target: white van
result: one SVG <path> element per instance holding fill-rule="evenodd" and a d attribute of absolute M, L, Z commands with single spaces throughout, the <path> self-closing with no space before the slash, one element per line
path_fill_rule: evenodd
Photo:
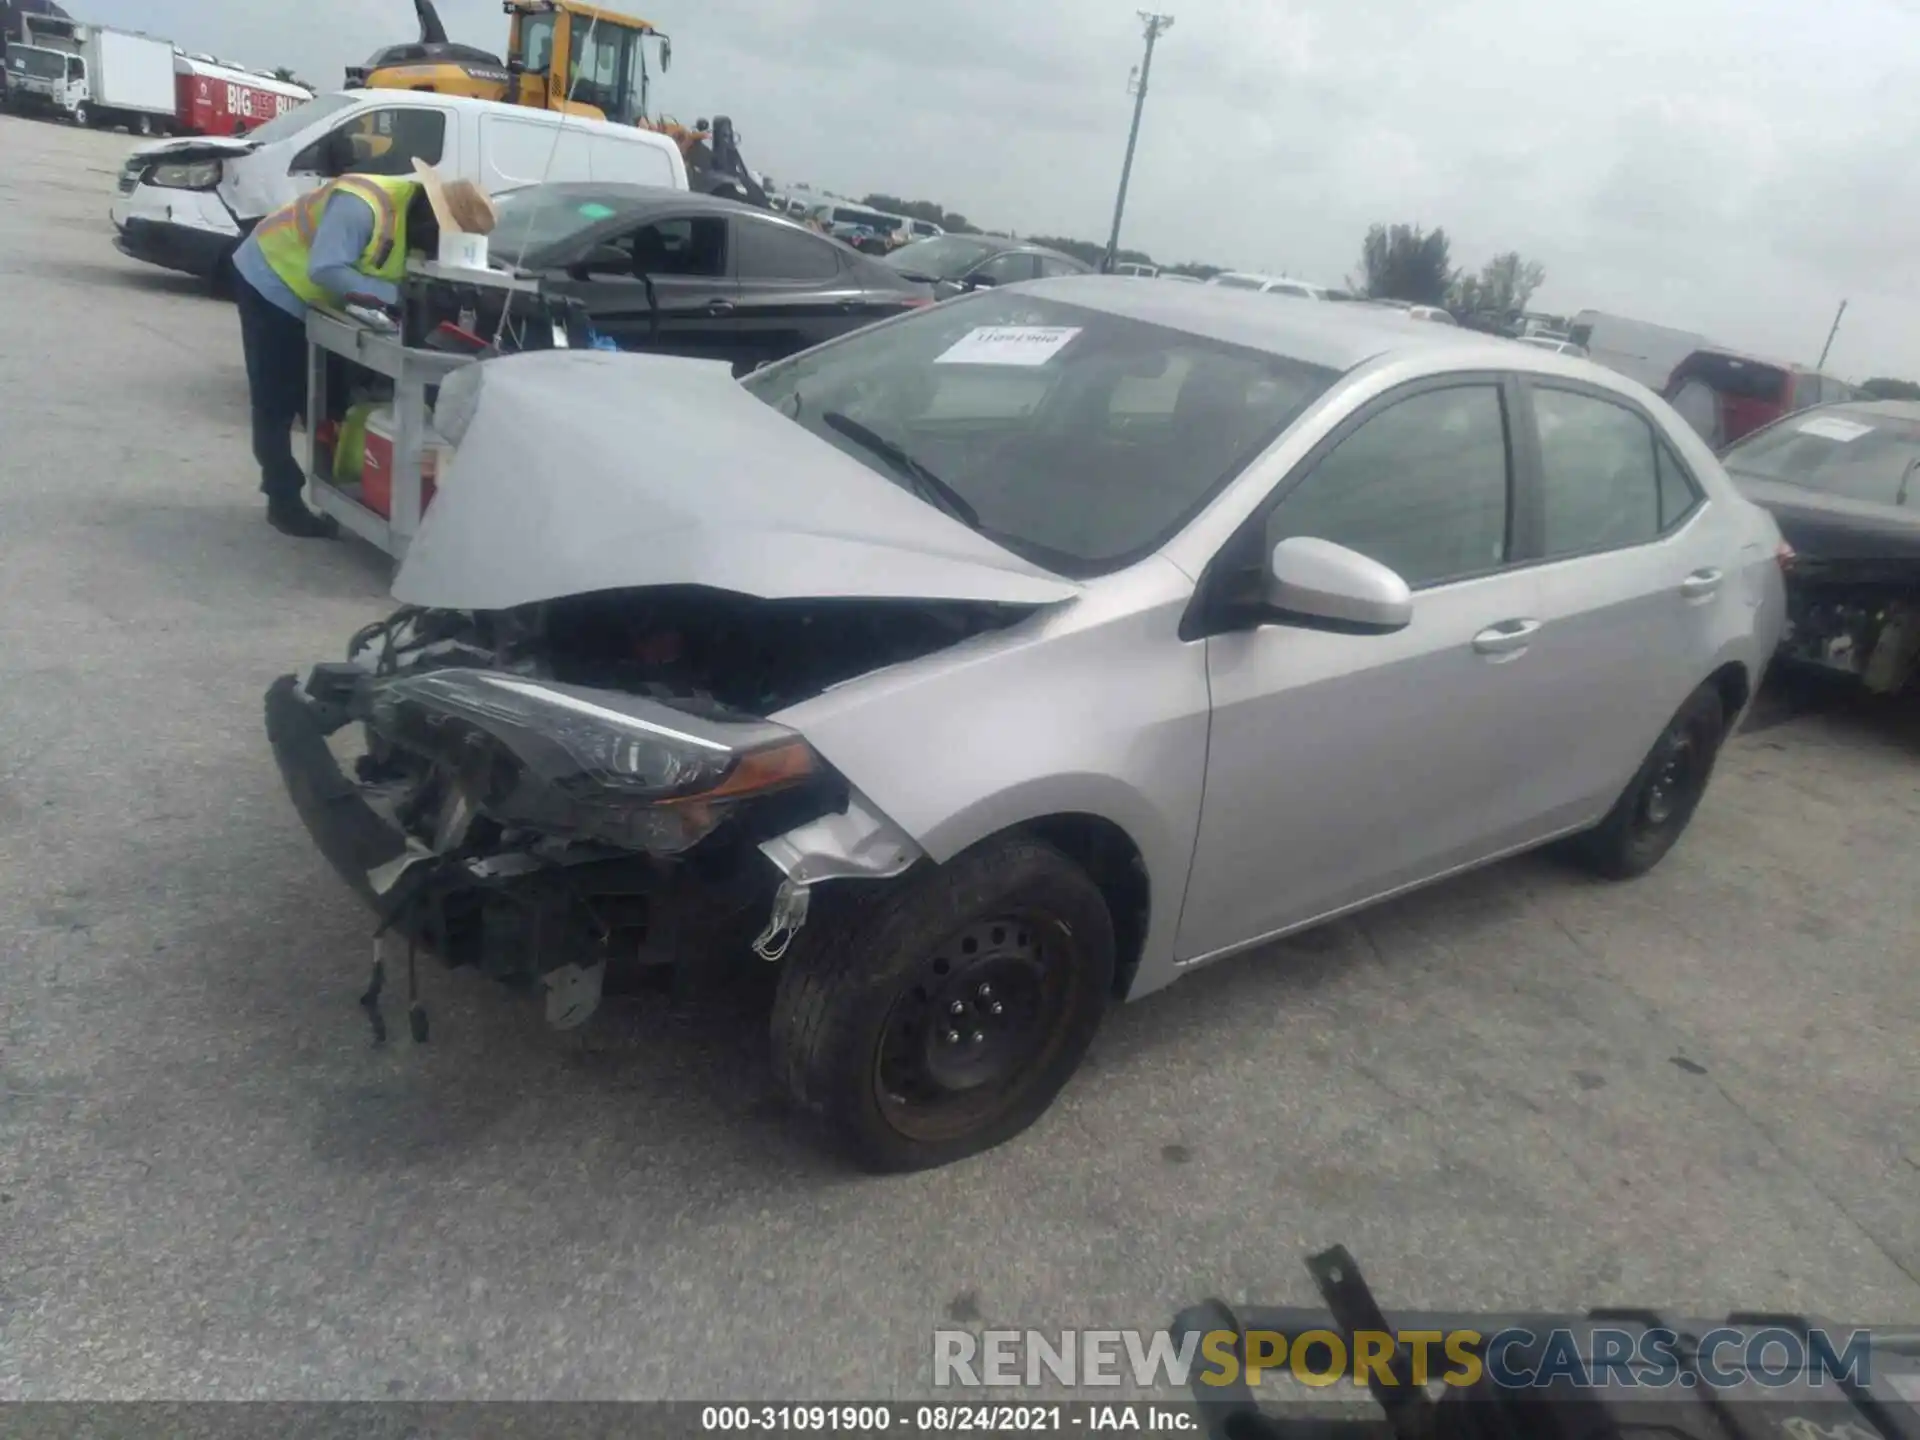
<path fill-rule="evenodd" d="M 671 138 L 643 129 L 462 97 L 396 90 L 358 90 L 326 94 L 281 115 L 243 137 L 183 139 L 142 145 L 125 161 L 110 212 L 120 250 L 131 257 L 220 283 L 241 240 L 256 222 L 298 196 L 344 173 L 410 175 L 415 157 L 436 165 L 447 178 L 466 178 L 495 195 L 542 181 L 602 180 L 687 190 L 688 180 L 682 155 Z"/>

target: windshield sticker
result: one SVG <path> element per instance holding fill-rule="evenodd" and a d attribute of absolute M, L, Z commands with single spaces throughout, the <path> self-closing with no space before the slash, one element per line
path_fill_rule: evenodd
<path fill-rule="evenodd" d="M 1082 332 L 1080 327 L 1034 326 L 975 327 L 934 361 L 938 364 L 970 364 L 1033 367 L 1043 365 Z"/>
<path fill-rule="evenodd" d="M 596 221 L 610 218 L 617 213 L 613 208 L 597 202 L 582 203 L 577 208 L 577 213 L 583 218 Z"/>
<path fill-rule="evenodd" d="M 1808 419 L 1798 425 L 1798 432 L 1847 444 L 1871 432 L 1872 427 L 1834 417 L 1828 416 Z"/>

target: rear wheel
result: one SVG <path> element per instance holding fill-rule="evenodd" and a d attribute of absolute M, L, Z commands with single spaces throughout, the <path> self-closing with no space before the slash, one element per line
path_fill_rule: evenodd
<path fill-rule="evenodd" d="M 134 121 L 134 129 L 136 134 L 143 137 L 152 136 L 155 132 L 154 120 L 150 115 L 142 114 Z"/>
<path fill-rule="evenodd" d="M 1703 797 L 1725 732 L 1725 709 L 1717 688 L 1710 681 L 1691 693 L 1602 824 L 1569 842 L 1569 851 L 1590 868 L 1609 878 L 1632 878 L 1650 871 L 1679 840 Z"/>
<path fill-rule="evenodd" d="M 775 1063 L 792 1097 L 863 1169 L 907 1172 L 939 1166 L 991 1148 L 1021 1132 L 1044 1112 L 1080 1063 L 1103 1014 L 1114 974 L 1114 930 L 1103 897 L 1087 873 L 1054 848 L 1027 836 L 996 839 L 885 891 L 822 896 L 835 904 L 786 960 L 771 1021 Z"/>

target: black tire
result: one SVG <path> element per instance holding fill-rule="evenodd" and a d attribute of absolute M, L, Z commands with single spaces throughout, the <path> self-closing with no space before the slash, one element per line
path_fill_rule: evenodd
<path fill-rule="evenodd" d="M 879 890 L 856 881 L 817 896 L 825 912 L 803 930 L 781 973 L 771 1024 L 775 1068 L 792 1099 L 856 1164 L 872 1172 L 905 1172 L 941 1166 L 995 1147 L 1026 1129 L 1046 1110 L 1081 1062 L 1105 1010 L 1116 967 L 1112 921 L 1100 891 L 1084 870 L 1045 842 L 1015 833 L 987 841 L 950 861 Z"/>
<path fill-rule="evenodd" d="M 135 135 L 142 137 L 151 137 L 155 132 L 154 120 L 150 115 L 141 114 L 135 121 L 133 127 Z"/>
<path fill-rule="evenodd" d="M 1717 689 L 1710 681 L 1694 691 L 1683 704 L 1613 808 L 1597 827 L 1569 841 L 1568 852 L 1591 870 L 1609 879 L 1630 879 L 1647 873 L 1668 853 L 1686 829 L 1705 792 L 1726 728 L 1725 706 Z"/>
<path fill-rule="evenodd" d="M 92 113 L 84 103 L 76 106 L 71 113 L 72 122 L 79 128 L 90 128 L 93 120 Z"/>

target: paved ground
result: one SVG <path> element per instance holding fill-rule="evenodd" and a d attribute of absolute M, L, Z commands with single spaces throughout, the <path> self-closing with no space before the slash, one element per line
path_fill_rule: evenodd
<path fill-rule="evenodd" d="M 112 251 L 104 209 L 124 140 L 0 118 L 0 1048 L 0 1397 L 874 1396 L 918 1389 L 937 1323 L 1157 1325 L 1200 1296 L 1304 1302 L 1303 1252 L 1338 1239 L 1359 1253 L 1390 1307 L 1582 1306 L 1607 1303 L 1811 1309 L 1860 1320 L 1920 1319 L 1919 715 L 1819 691 L 1770 698 L 1762 727 L 1733 744 L 1693 834 L 1652 878 L 1602 887 L 1537 859 L 1510 864 L 1191 979 L 1116 1017 L 1062 1104 L 1026 1138 L 970 1165 L 907 1180 L 856 1179 L 814 1155 L 775 1104 L 757 1029 L 723 1014 L 675 1023 L 643 1003 L 621 1007 L 585 1039 L 554 1038 L 480 980 L 436 977 L 434 1043 L 372 1053 L 354 999 L 365 977 L 365 924 L 284 803 L 260 729 L 259 696 L 274 674 L 328 653 L 382 604 L 383 565 L 357 545 L 297 543 L 268 531 L 251 487 L 237 333 L 230 309 Z"/>

